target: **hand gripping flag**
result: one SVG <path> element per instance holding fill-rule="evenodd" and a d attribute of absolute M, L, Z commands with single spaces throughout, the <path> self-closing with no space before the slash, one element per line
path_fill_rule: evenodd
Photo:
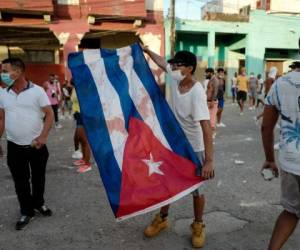
<path fill-rule="evenodd" d="M 161 93 L 138 43 L 133 45 L 116 50 L 96 49 L 70 54 L 68 63 L 71 70 L 75 87 L 80 105 L 83 124 L 112 209 L 116 218 L 120 220 L 151 211 L 176 200 L 193 191 L 201 185 L 202 178 L 195 175 L 196 166 L 202 166 L 192 149 L 175 117 Z"/>

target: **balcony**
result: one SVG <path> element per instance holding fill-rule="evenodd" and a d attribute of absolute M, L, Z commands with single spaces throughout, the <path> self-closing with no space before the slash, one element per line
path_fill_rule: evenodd
<path fill-rule="evenodd" d="M 52 0 L 1 0 L 0 3 L 0 11 L 5 13 L 9 13 L 26 14 L 26 13 L 31 14 L 40 14 L 53 13 L 53 5 Z"/>
<path fill-rule="evenodd" d="M 104 18 L 111 17 L 131 17 L 136 18 L 134 17 L 146 18 L 147 13 L 146 12 L 145 4 L 145 0 L 109 0 L 111 1 L 103 0 L 97 0 L 99 1 L 91 0 L 87 0 L 86 3 L 82 3 L 81 6 L 82 4 L 83 11 L 89 15 L 99 16 L 103 16 Z"/>

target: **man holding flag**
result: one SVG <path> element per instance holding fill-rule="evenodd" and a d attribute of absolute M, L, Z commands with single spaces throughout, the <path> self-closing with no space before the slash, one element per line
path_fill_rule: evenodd
<path fill-rule="evenodd" d="M 186 51 L 180 51 L 176 53 L 175 57 L 167 62 L 160 56 L 148 49 L 148 47 L 143 47 L 144 52 L 148 54 L 153 61 L 167 73 L 171 76 L 172 81 L 171 86 L 171 108 L 183 130 L 186 136 L 197 156 L 202 163 L 202 169 L 198 168 L 195 174 L 205 179 L 209 179 L 214 178 L 212 133 L 210 125 L 210 118 L 206 100 L 206 94 L 201 84 L 194 79 L 193 75 L 196 69 L 197 63 L 196 57 L 193 53 Z M 193 192 L 194 213 L 195 219 L 191 226 L 192 230 L 192 243 L 194 247 L 203 247 L 205 242 L 205 227 L 202 218 L 205 202 L 204 196 L 198 189 Z M 148 227 L 144 231 L 145 236 L 150 237 L 154 237 L 162 230 L 167 228 L 168 224 L 167 215 L 168 217 L 169 204 L 162 207 L 159 213 Z"/>
<path fill-rule="evenodd" d="M 193 231 L 193 245 L 201 247 L 204 243 L 204 226 L 202 222 L 202 216 L 204 205 L 204 197 L 196 190 L 202 185 L 204 180 L 214 177 L 212 139 L 205 93 L 203 87 L 193 79 L 193 74 L 196 68 L 196 56 L 189 52 L 179 52 L 169 65 L 159 56 L 145 48 L 144 49 L 165 71 L 170 73 L 174 79 L 172 87 L 173 104 L 171 109 L 161 92 L 153 76 L 140 45 L 136 43 L 129 46 L 113 50 L 103 49 L 87 50 L 69 55 L 69 68 L 71 69 L 82 115 L 83 125 L 96 162 L 113 212 L 117 220 L 122 220 L 152 211 L 162 207 L 161 214 L 157 215 L 152 225 L 147 228 L 145 234 L 149 236 L 154 236 L 167 226 L 167 205 L 194 191 L 195 221 L 192 225 Z M 205 150 L 205 161 L 201 162 Z"/>

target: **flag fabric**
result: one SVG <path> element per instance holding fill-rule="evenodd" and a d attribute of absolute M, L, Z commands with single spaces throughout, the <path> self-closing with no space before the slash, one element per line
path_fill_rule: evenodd
<path fill-rule="evenodd" d="M 83 124 L 109 200 L 111 207 L 116 218 L 120 220 L 148 212 L 170 203 L 192 192 L 202 184 L 203 179 L 195 174 L 197 166 L 202 167 L 198 159 L 159 88 L 150 69 L 139 44 L 133 45 L 115 50 L 99 49 L 85 50 L 81 52 L 70 54 L 68 64 L 73 76 L 73 80 L 80 105 Z"/>

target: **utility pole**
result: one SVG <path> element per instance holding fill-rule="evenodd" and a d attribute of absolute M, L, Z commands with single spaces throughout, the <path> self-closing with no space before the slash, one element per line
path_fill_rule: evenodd
<path fill-rule="evenodd" d="M 171 0 L 170 3 L 170 18 L 171 24 L 170 41 L 170 53 L 171 57 L 173 57 L 175 53 L 175 42 L 176 38 L 175 21 L 175 0 Z"/>

